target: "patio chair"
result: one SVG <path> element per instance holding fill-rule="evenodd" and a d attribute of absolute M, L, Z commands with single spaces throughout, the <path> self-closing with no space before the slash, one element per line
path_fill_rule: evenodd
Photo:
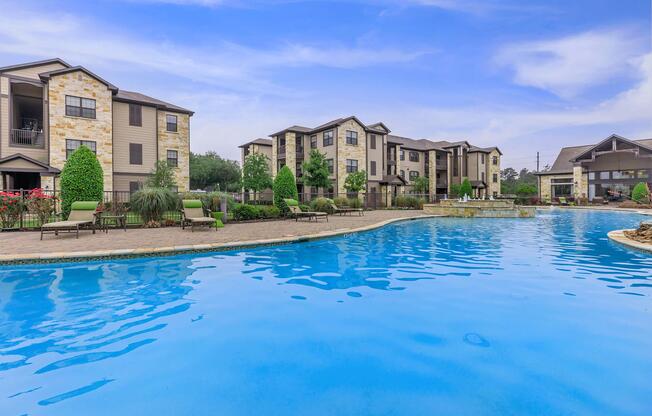
<path fill-rule="evenodd" d="M 569 204 L 565 197 L 560 197 L 558 198 L 560 205 L 564 206 L 568 206 Z"/>
<path fill-rule="evenodd" d="M 301 218 L 306 218 L 310 221 L 314 218 L 316 222 L 320 218 L 325 218 L 328 223 L 328 214 L 324 212 L 302 211 L 299 206 L 298 201 L 291 199 L 284 199 L 290 211 L 290 217 L 295 219 L 296 222 Z"/>
<path fill-rule="evenodd" d="M 76 233 L 76 238 L 79 238 L 79 233 L 80 229 L 88 228 L 92 229 L 93 234 L 95 234 L 96 212 L 99 202 L 93 201 L 77 201 L 72 203 L 70 213 L 67 220 L 43 224 L 41 227 L 41 234 L 40 239 L 42 240 L 44 234 L 53 233 L 57 236 L 61 232 Z"/>
<path fill-rule="evenodd" d="M 331 209 L 332 207 L 334 213 L 341 215 L 346 214 L 358 213 L 361 216 L 365 215 L 364 214 L 364 210 L 362 208 L 340 207 L 339 207 L 333 203 L 331 203 Z"/>
<path fill-rule="evenodd" d="M 200 200 L 183 200 L 182 203 L 183 208 L 181 211 L 182 218 L 181 223 L 184 230 L 187 225 L 191 227 L 191 232 L 194 232 L 194 226 L 213 226 L 216 222 L 215 218 L 205 215 L 202 203 Z M 210 216 L 211 212 L 212 211 L 207 210 Z M 217 232 L 217 227 L 215 227 L 215 228 Z"/>

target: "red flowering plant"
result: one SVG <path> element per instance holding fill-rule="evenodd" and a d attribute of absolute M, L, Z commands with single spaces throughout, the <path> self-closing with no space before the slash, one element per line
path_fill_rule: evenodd
<path fill-rule="evenodd" d="M 26 204 L 28 209 L 31 214 L 36 215 L 40 222 L 40 224 L 44 224 L 48 222 L 55 209 L 56 196 L 45 193 L 41 188 L 37 188 L 30 191 L 26 199 Z"/>
<path fill-rule="evenodd" d="M 23 208 L 23 201 L 20 193 L 4 192 L 0 192 L 0 228 L 13 228 L 15 224 L 19 221 Z"/>

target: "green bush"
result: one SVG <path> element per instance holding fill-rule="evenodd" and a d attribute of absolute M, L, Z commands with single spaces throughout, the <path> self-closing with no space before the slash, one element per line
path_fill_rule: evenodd
<path fill-rule="evenodd" d="M 288 166 L 283 166 L 277 174 L 274 180 L 273 187 L 273 196 L 274 204 L 285 216 L 289 211 L 283 199 L 293 199 L 298 200 L 298 193 L 295 178 Z"/>
<path fill-rule="evenodd" d="M 333 215 L 333 209 L 331 205 L 334 201 L 328 198 L 320 197 L 312 201 L 310 205 L 312 211 L 321 212 L 325 212 Z"/>
<path fill-rule="evenodd" d="M 160 223 L 166 211 L 177 209 L 180 205 L 180 201 L 177 194 L 166 188 L 145 188 L 136 192 L 131 196 L 130 203 L 131 209 L 139 214 L 145 224 Z"/>
<path fill-rule="evenodd" d="M 345 197 L 337 197 L 333 199 L 334 204 L 340 208 L 349 206 L 349 199 Z"/>
<path fill-rule="evenodd" d="M 262 206 L 258 206 L 258 208 L 261 214 L 262 218 L 269 219 L 276 218 L 280 217 L 280 210 L 276 207 L 272 205 L 260 205 Z"/>
<path fill-rule="evenodd" d="M 465 177 L 460 187 L 460 196 L 468 195 L 469 198 L 471 198 L 473 193 L 472 187 L 470 181 L 466 178 Z"/>
<path fill-rule="evenodd" d="M 237 204 L 233 210 L 233 216 L 234 220 L 239 221 L 254 220 L 262 218 L 262 214 L 261 209 L 257 206 L 246 204 Z"/>
<path fill-rule="evenodd" d="M 227 205 L 227 211 L 231 211 L 236 207 L 236 202 L 232 195 L 222 192 L 208 192 L 210 193 L 201 194 L 200 198 L 204 207 L 212 211 L 221 211 L 221 202 L 226 199 Z"/>
<path fill-rule="evenodd" d="M 70 207 L 74 201 L 95 201 L 102 202 L 104 189 L 103 172 L 100 164 L 95 154 L 87 147 L 82 145 L 74 152 L 70 156 L 65 164 L 61 174 L 61 208 L 66 218 L 70 211 Z"/>
<path fill-rule="evenodd" d="M 423 198 L 419 198 L 411 195 L 398 195 L 396 198 L 396 206 L 399 207 L 404 208 L 421 209 L 423 205 Z"/>
<path fill-rule="evenodd" d="M 304 204 L 300 204 L 299 207 L 300 210 L 306 212 L 310 212 L 311 210 L 310 206 Z"/>
<path fill-rule="evenodd" d="M 642 182 L 636 185 L 633 189 L 632 194 L 632 200 L 642 204 L 646 204 L 650 203 L 650 192 L 646 183 Z"/>
<path fill-rule="evenodd" d="M 461 195 L 462 197 L 461 190 L 461 184 L 451 184 L 450 187 L 450 192 L 449 197 L 452 198 L 459 198 Z"/>
<path fill-rule="evenodd" d="M 362 200 L 356 197 L 352 198 L 350 198 L 348 199 L 348 203 L 347 205 L 352 208 L 362 208 Z"/>

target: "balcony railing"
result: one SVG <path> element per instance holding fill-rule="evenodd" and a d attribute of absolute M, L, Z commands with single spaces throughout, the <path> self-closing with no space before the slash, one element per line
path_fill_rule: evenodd
<path fill-rule="evenodd" d="M 44 147 L 44 135 L 42 131 L 29 130 L 25 129 L 11 129 L 10 144 L 12 145 L 34 147 Z"/>

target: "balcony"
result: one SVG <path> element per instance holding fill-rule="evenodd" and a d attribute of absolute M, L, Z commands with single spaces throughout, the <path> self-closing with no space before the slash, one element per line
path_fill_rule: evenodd
<path fill-rule="evenodd" d="M 15 146 L 43 148 L 45 143 L 43 131 L 42 130 L 18 129 L 12 129 L 10 137 L 10 145 Z"/>

